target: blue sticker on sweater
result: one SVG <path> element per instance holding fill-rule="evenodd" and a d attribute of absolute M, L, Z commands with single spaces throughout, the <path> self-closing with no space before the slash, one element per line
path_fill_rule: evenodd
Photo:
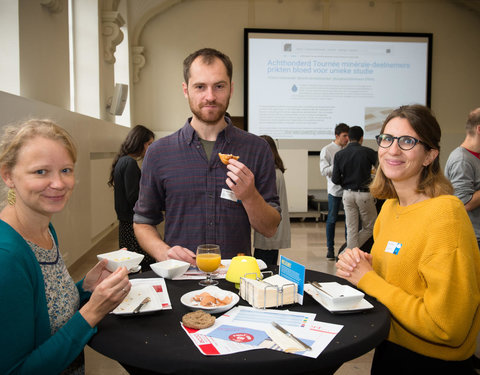
<path fill-rule="evenodd" d="M 402 246 L 402 244 L 392 241 L 388 241 L 387 245 L 385 249 L 385 252 L 391 253 L 395 255 L 396 255 L 399 253 L 400 249 Z"/>

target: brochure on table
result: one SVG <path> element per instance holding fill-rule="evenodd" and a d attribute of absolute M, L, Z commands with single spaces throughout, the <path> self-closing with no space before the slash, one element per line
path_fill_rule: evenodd
<path fill-rule="evenodd" d="M 301 351 L 294 353 L 316 359 L 344 326 L 315 321 L 315 314 L 300 312 L 280 310 L 259 309 L 243 306 L 237 306 L 217 319 L 212 327 L 201 330 L 192 330 L 181 325 L 203 355 L 222 355 L 257 349 L 264 349 L 283 350 L 271 340 L 267 333 L 272 326 L 271 321 L 276 322 L 313 349 L 308 351 Z"/>
<path fill-rule="evenodd" d="M 297 297 L 298 303 L 303 305 L 304 286 L 305 280 L 305 266 L 299 263 L 293 261 L 281 255 L 279 265 L 279 275 L 292 282 L 296 283 L 298 286 L 298 293 Z"/>

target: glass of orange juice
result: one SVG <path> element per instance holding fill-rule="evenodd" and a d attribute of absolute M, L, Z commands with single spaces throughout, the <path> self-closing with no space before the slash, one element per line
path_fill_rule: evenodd
<path fill-rule="evenodd" d="M 214 244 L 202 244 L 197 247 L 196 258 L 196 264 L 198 269 L 206 273 L 207 278 L 198 283 L 203 286 L 216 285 L 218 284 L 218 281 L 212 279 L 212 273 L 219 267 L 221 262 L 221 258 L 220 247 Z"/>

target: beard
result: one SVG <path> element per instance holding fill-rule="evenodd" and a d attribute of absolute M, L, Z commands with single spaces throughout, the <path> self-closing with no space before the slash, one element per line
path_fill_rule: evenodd
<path fill-rule="evenodd" d="M 195 106 L 189 98 L 189 103 L 191 111 L 197 119 L 201 121 L 206 124 L 213 125 L 217 124 L 220 120 L 224 118 L 226 112 L 229 104 L 229 99 L 228 97 L 225 104 L 217 102 L 211 102 L 204 105 Z M 206 105 L 210 105 L 215 103 L 216 107 L 214 110 L 203 111 L 203 107 Z"/>

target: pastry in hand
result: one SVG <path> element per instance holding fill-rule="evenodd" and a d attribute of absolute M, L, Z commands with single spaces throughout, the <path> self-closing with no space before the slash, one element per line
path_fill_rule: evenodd
<path fill-rule="evenodd" d="M 239 158 L 239 156 L 237 156 L 230 154 L 226 154 L 218 153 L 219 157 L 223 164 L 228 165 L 229 163 L 229 159 L 234 158 L 232 159 L 238 160 Z"/>

